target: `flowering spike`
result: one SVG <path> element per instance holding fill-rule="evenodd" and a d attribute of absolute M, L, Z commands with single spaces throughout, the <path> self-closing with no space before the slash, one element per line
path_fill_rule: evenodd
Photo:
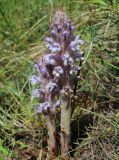
<path fill-rule="evenodd" d="M 73 35 L 74 27 L 71 23 L 70 19 L 66 16 L 62 10 L 58 10 L 55 14 L 50 29 L 50 37 L 46 37 L 45 40 L 47 48 L 47 52 L 42 58 L 35 66 L 36 70 L 38 71 L 39 77 L 35 76 L 31 77 L 31 82 L 34 84 L 38 82 L 40 82 L 40 90 L 34 90 L 32 96 L 33 98 L 38 97 L 36 98 L 40 97 L 41 103 L 39 103 L 36 107 L 36 112 L 39 113 L 44 113 L 45 116 L 46 114 L 46 119 L 48 119 L 55 115 L 57 109 L 56 108 L 60 106 L 61 106 L 61 149 L 62 154 L 64 154 L 69 151 L 68 150 L 70 141 L 70 128 L 71 102 L 71 98 L 76 91 L 77 82 L 79 81 L 80 77 L 79 75 L 81 67 L 82 61 L 84 60 L 83 53 L 80 49 L 80 47 L 83 43 L 83 42 L 80 38 L 80 36 L 75 36 Z M 54 134 L 54 133 L 49 133 L 49 138 L 53 139 L 53 144 L 51 143 L 52 144 L 51 148 L 52 152 L 54 148 L 55 138 L 53 138 Z M 54 127 L 51 118 L 51 122 L 52 123 L 48 122 L 48 127 L 50 131 L 51 132 L 52 132 L 50 128 Z"/>
<path fill-rule="evenodd" d="M 83 54 L 84 53 L 80 51 L 80 47 L 83 43 L 79 36 L 73 36 L 74 27 L 71 23 L 70 19 L 66 16 L 62 10 L 58 10 L 55 15 L 53 19 L 53 21 L 50 28 L 51 36 L 52 37 L 46 37 L 45 40 L 47 44 L 48 51 L 43 57 L 36 65 L 35 63 L 35 67 L 39 74 L 39 76 L 37 76 L 33 75 L 30 81 L 31 81 L 32 84 L 37 84 L 35 83 L 40 82 L 40 88 L 44 90 L 46 92 L 41 96 L 44 104 L 46 101 L 50 103 L 51 101 L 52 107 L 56 102 L 54 101 L 57 101 L 57 97 L 60 96 L 61 90 L 62 90 L 67 87 L 65 85 L 69 85 L 71 90 L 75 89 L 74 88 L 77 77 L 81 68 L 82 67 L 77 65 L 82 63 L 76 63 L 84 60 Z M 39 96 L 39 93 L 36 93 L 36 91 L 34 91 L 33 98 Z M 67 93 L 67 91 L 64 92 Z M 49 110 L 48 113 L 49 115 Z"/>

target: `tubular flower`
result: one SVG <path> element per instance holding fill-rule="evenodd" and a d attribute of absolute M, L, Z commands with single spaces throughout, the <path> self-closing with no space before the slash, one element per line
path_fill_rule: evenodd
<path fill-rule="evenodd" d="M 36 83 L 40 82 L 40 77 L 36 76 L 37 75 L 32 75 L 29 79 L 30 83 L 33 85 L 38 84 Z"/>

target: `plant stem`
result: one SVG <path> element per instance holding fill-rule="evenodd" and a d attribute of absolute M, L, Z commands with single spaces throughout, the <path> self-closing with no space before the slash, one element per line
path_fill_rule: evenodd
<path fill-rule="evenodd" d="M 70 142 L 71 136 L 70 129 L 70 125 L 71 109 L 71 102 L 70 97 L 62 97 L 61 112 L 61 154 L 63 158 L 63 159 L 67 160 L 71 158 L 70 157 L 68 153 L 69 149 Z"/>
<path fill-rule="evenodd" d="M 48 132 L 48 137 L 49 135 L 48 142 L 48 148 L 50 156 L 50 158 L 51 160 L 55 158 L 56 156 L 56 140 L 55 133 L 56 135 L 55 126 L 55 120 L 53 116 L 46 115 L 45 118 L 46 116 L 46 121 Z"/>

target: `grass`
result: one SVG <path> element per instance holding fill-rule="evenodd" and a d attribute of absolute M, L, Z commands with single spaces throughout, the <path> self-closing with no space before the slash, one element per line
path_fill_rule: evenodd
<path fill-rule="evenodd" d="M 44 117 L 35 115 L 34 106 L 35 102 L 31 100 L 31 92 L 32 88 L 30 85 L 28 80 L 33 71 L 33 64 L 45 51 L 44 43 L 43 41 L 45 36 L 49 35 L 49 26 L 54 12 L 57 7 L 63 7 L 71 18 L 76 28 L 76 33 L 81 35 L 82 38 L 85 42 L 83 49 L 85 52 L 85 62 L 84 60 L 81 76 L 82 76 L 82 80 L 79 85 L 78 92 L 78 100 L 76 108 L 72 116 L 72 122 L 78 121 L 79 123 L 75 123 L 76 129 L 76 135 L 72 132 L 72 138 L 77 137 L 76 142 L 73 138 L 72 140 L 75 144 L 75 146 L 71 151 L 76 159 L 80 158 L 84 159 L 109 160 L 107 159 L 115 160 L 119 160 L 119 80 L 119 32 L 118 28 L 119 22 L 118 18 L 119 10 L 119 4 L 118 0 L 93 0 L 89 1 L 85 0 L 81 1 L 69 0 L 36 0 L 32 1 L 28 0 L 0 0 L 0 61 L 1 65 L 0 70 L 0 100 L 1 104 L 0 111 L 0 160 L 10 160 L 14 158 L 22 160 L 31 159 L 34 157 L 42 157 L 45 150 L 45 146 L 43 142 L 46 140 L 44 136 L 45 129 L 44 122 Z M 90 114 L 91 120 L 90 118 L 86 121 L 85 116 L 89 116 Z"/>

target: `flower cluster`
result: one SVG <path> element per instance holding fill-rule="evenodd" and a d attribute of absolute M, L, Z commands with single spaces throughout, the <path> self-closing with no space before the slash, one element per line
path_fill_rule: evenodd
<path fill-rule="evenodd" d="M 55 15 L 53 19 L 53 21 L 50 28 L 50 37 L 46 37 L 45 40 L 47 48 L 47 51 L 40 61 L 39 60 L 35 66 L 34 66 L 37 71 L 37 75 L 33 75 L 30 80 L 33 85 L 37 83 L 40 87 L 40 89 L 36 89 L 33 91 L 32 98 L 40 98 L 41 103 L 39 103 L 36 107 L 37 114 L 42 112 L 46 114 L 53 113 L 55 113 L 57 107 L 61 105 L 60 96 L 61 94 L 68 95 L 65 93 L 70 93 L 73 91 L 75 84 L 77 78 L 78 81 L 81 67 L 81 63 L 84 58 L 83 56 L 83 52 L 80 51 L 80 47 L 83 43 L 79 36 L 75 36 L 73 35 L 74 27 L 71 23 L 70 19 L 60 10 L 58 10 Z"/>

